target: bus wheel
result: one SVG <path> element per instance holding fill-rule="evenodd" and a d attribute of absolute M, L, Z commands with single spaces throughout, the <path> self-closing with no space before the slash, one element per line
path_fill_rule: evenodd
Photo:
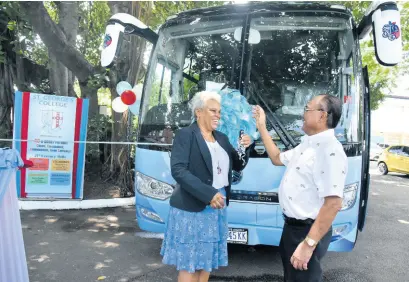
<path fill-rule="evenodd" d="M 387 163 L 382 162 L 381 161 L 378 165 L 379 172 L 383 175 L 389 174 L 388 173 L 388 168 L 386 164 Z"/>

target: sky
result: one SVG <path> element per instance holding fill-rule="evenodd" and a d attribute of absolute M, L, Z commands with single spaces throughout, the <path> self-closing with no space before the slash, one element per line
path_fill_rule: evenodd
<path fill-rule="evenodd" d="M 409 100 L 386 98 L 377 110 L 372 111 L 371 122 L 371 132 L 390 132 L 409 133 Z M 398 87 L 390 94 L 392 95 L 409 97 L 409 75 L 405 75 L 407 76 L 402 76 L 398 79 L 397 83 Z"/>

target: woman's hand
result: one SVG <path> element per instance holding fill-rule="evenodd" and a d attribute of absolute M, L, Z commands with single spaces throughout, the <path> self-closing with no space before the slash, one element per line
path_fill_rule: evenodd
<path fill-rule="evenodd" d="M 250 136 L 245 134 L 245 135 L 242 136 L 240 143 L 242 145 L 246 148 L 248 148 L 250 146 L 252 142 Z"/>
<path fill-rule="evenodd" d="M 260 130 L 266 128 L 266 116 L 264 110 L 258 105 L 254 107 L 253 112 L 253 116 L 256 120 L 256 124 L 257 128 L 260 132 Z"/>
<path fill-rule="evenodd" d="M 225 196 L 223 196 L 219 191 L 218 194 L 217 192 L 211 201 L 210 204 L 212 208 L 217 209 L 221 209 L 223 208 L 225 204 L 224 202 Z"/>

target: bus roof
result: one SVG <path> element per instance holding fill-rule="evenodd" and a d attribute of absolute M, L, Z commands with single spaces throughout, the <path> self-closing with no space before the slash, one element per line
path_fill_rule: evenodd
<path fill-rule="evenodd" d="M 229 14 L 244 14 L 262 12 L 286 12 L 284 11 L 293 12 L 315 12 L 317 11 L 338 12 L 352 16 L 351 11 L 342 5 L 328 3 L 310 2 L 252 2 L 244 4 L 230 4 L 204 8 L 199 8 L 181 12 L 173 16 L 169 17 L 166 23 L 171 25 L 185 19 L 190 19 L 194 17 L 213 16 L 219 16 Z"/>

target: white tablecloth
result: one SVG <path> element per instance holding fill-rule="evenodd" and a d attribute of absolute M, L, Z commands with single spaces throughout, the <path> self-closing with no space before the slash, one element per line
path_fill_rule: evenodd
<path fill-rule="evenodd" d="M 8 161 L 4 162 L 5 152 L 0 148 L 0 282 L 29 282 L 27 263 L 24 244 L 21 223 L 16 187 L 16 167 L 22 165 L 21 159 L 16 151 L 12 150 L 7 153 Z M 13 158 L 17 162 L 11 162 L 10 154 L 14 154 Z"/>

